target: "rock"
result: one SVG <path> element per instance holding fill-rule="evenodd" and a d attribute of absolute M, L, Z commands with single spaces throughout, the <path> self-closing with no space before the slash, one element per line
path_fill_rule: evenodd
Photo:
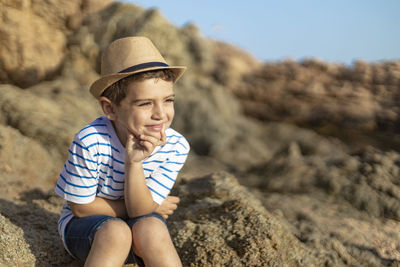
<path fill-rule="evenodd" d="M 223 172 L 212 174 L 203 178 L 184 180 L 177 187 L 175 194 L 181 197 L 180 208 L 171 220 L 171 232 L 174 237 L 174 242 L 183 261 L 183 266 L 203 266 L 207 265 L 214 266 L 260 266 L 264 265 L 273 266 L 320 266 L 323 262 L 323 258 L 318 257 L 304 247 L 289 231 L 280 220 L 264 209 L 258 200 L 243 187 L 239 185 L 233 176 Z"/>
<path fill-rule="evenodd" d="M 49 152 L 39 143 L 32 139 L 26 137 L 12 127 L 0 125 L 0 176 L 1 180 L 5 186 L 0 187 L 0 195 L 9 197 L 10 198 L 18 196 L 22 192 L 30 189 L 34 187 L 46 190 L 53 185 L 54 178 L 58 176 L 59 169 L 58 168 L 62 162 L 51 156 Z"/>
<path fill-rule="evenodd" d="M 0 123 L 5 124 L 17 129 L 24 135 L 34 139 L 39 142 L 48 149 L 49 153 L 56 158 L 64 157 L 74 135 L 79 129 L 99 115 L 99 108 L 95 104 L 87 89 L 81 91 L 78 84 L 71 80 L 60 80 L 41 84 L 28 90 L 23 90 L 17 87 L 9 85 L 1 85 L 0 96 L 1 109 L 0 118 Z M 79 115 L 75 114 L 79 111 Z"/>
<path fill-rule="evenodd" d="M 32 253 L 29 248 L 29 244 L 25 242 L 24 233 L 22 229 L 12 224 L 9 219 L 0 214 L 0 251 L 2 252 L 0 258 L 0 266 L 8 266 L 11 264 L 17 266 L 34 266 L 36 261 L 35 257 Z"/>
<path fill-rule="evenodd" d="M 257 266 L 267 264 L 271 266 L 288 266 L 299 265 L 316 266 L 320 265 L 323 259 L 315 255 L 297 240 L 280 220 L 264 209 L 258 200 L 243 187 L 239 185 L 234 177 L 226 173 L 216 173 L 202 178 L 183 179 L 174 192 L 182 198 L 182 202 L 178 211 L 169 222 L 171 233 L 174 237 L 174 242 L 185 266 L 202 266 L 206 264 L 217 265 L 236 265 Z M 2 249 L 4 265 L 21 263 L 27 266 L 45 265 L 74 266 L 78 264 L 64 251 L 55 226 L 58 219 L 57 211 L 61 208 L 63 200 L 52 193 L 45 193 L 40 190 L 30 190 L 20 194 L 19 200 L 11 201 L 0 199 L 0 229 L 5 230 L 12 235 L 2 235 L 0 239 L 0 249 Z M 14 247 L 21 247 L 17 252 Z"/>
<path fill-rule="evenodd" d="M 12 1 L 2 0 L 0 12 L 0 81 L 4 83 L 11 83 L 23 87 L 27 87 L 35 84 L 43 80 L 52 78 L 56 75 L 65 56 L 67 40 L 66 34 L 71 32 L 70 28 L 74 29 L 78 28 L 84 15 L 98 10 L 112 2 L 108 0 L 96 1 L 89 0 L 73 1 L 37 1 L 33 0 L 19 1 Z"/>
<path fill-rule="evenodd" d="M 292 226 L 292 233 L 296 236 L 309 248 L 314 251 L 318 251 L 318 255 L 326 259 L 325 266 L 397 266 L 400 262 L 400 255 L 399 251 L 400 241 L 400 223 L 396 220 L 383 220 L 369 217 L 365 214 L 355 209 L 348 203 L 329 197 L 320 194 L 286 195 L 270 193 L 265 195 L 264 204 L 268 210 L 274 211 L 279 210 Z"/>
<path fill-rule="evenodd" d="M 23 87 L 29 86 L 54 75 L 63 58 L 66 44 L 66 39 L 61 31 L 50 26 L 40 17 L 28 10 L 20 10 L 12 8 L 2 8 L 0 18 L 0 80 L 4 83 L 13 83 Z"/>
<path fill-rule="evenodd" d="M 226 44 L 221 42 L 216 41 L 212 43 L 213 52 L 215 55 L 215 68 L 211 74 L 209 75 L 213 75 L 217 81 L 223 85 L 229 88 L 236 87 L 238 83 L 242 80 L 243 76 L 254 72 L 257 68 L 261 67 L 262 64 L 249 54 L 231 45 Z"/>
<path fill-rule="evenodd" d="M 175 128 L 189 138 L 192 148 L 197 154 L 205 156 L 211 156 L 234 168 L 240 169 L 248 167 L 268 158 L 270 151 L 265 142 L 260 136 L 263 131 L 264 127 L 256 123 L 247 120 L 241 115 L 241 111 L 235 99 L 221 87 L 204 80 L 190 83 L 186 81 L 182 81 L 176 88 L 177 97 L 176 106 L 176 115 L 173 126 Z M 210 101 L 198 101 L 206 98 Z M 253 157 L 255 153 L 259 156 L 257 158 Z"/>
<path fill-rule="evenodd" d="M 332 145 L 331 154 L 313 153 L 299 157 L 298 152 L 294 160 L 292 155 L 285 151 L 275 154 L 270 161 L 248 170 L 239 175 L 245 184 L 267 192 L 273 192 L 303 194 L 321 191 L 327 194 L 347 201 L 357 209 L 373 216 L 400 220 L 400 188 L 397 176 L 399 166 L 397 162 L 400 154 L 396 153 L 382 153 L 378 151 L 366 151 L 358 157 L 353 157 L 344 153 L 340 154 L 333 152 L 337 149 Z M 251 183 L 247 183 L 247 176 L 252 176 Z"/>
<path fill-rule="evenodd" d="M 61 207 L 62 203 L 60 198 L 44 193 L 40 190 L 29 190 L 20 195 L 20 200 L 11 200 L 0 199 L 0 249 L 1 253 L 0 266 L 79 266 L 67 253 L 64 249 L 60 238 L 57 231 L 58 212 Z"/>
<path fill-rule="evenodd" d="M 373 143 L 385 149 L 395 146 L 396 150 L 400 147 L 394 138 L 385 138 L 389 135 L 393 135 L 392 131 L 397 131 L 399 113 L 396 100 L 399 96 L 400 76 L 400 65 L 399 61 L 378 62 L 369 64 L 362 61 L 355 61 L 352 66 L 330 64 L 314 59 L 307 59 L 302 62 L 286 61 L 275 63 L 264 63 L 263 66 L 243 76 L 241 81 L 228 88 L 239 97 L 245 113 L 249 116 L 264 121 L 283 121 L 316 129 L 321 133 L 341 138 L 354 147 L 362 146 L 368 143 Z M 385 131 L 385 136 L 380 136 L 379 131 Z"/>

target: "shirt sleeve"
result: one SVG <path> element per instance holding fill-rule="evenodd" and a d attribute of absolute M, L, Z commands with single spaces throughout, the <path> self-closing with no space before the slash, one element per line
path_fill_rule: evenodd
<path fill-rule="evenodd" d="M 155 170 L 154 170 L 150 176 L 146 178 L 146 183 L 152 195 L 153 199 L 157 204 L 161 205 L 170 192 L 175 182 L 179 172 L 183 166 L 189 153 L 190 148 L 189 144 L 186 139 L 182 136 L 179 140 L 175 145 L 172 153 L 168 155 L 167 159 Z"/>
<path fill-rule="evenodd" d="M 68 201 L 80 204 L 86 204 L 91 202 L 95 199 L 98 185 L 97 172 L 98 167 L 97 162 L 97 158 L 93 157 L 92 154 L 79 138 L 76 137 L 69 149 L 69 155 L 59 176 L 55 191 L 61 197 Z"/>

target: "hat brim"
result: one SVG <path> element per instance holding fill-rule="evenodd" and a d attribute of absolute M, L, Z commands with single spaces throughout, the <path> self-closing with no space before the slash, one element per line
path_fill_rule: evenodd
<path fill-rule="evenodd" d="M 182 76 L 186 69 L 186 67 L 184 66 L 171 66 L 167 67 L 163 66 L 162 67 L 158 66 L 160 67 L 153 67 L 142 69 L 136 71 L 130 72 L 119 73 L 107 75 L 100 78 L 94 82 L 93 83 L 90 88 L 90 92 L 95 98 L 99 99 L 104 91 L 110 86 L 116 82 L 124 78 L 134 74 L 148 71 L 157 70 L 168 69 L 172 70 L 176 74 L 175 78 L 173 82 L 175 82 Z"/>

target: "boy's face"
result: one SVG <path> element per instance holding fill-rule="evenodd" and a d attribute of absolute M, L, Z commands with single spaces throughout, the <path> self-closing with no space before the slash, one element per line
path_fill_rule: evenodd
<path fill-rule="evenodd" d="M 160 79 L 147 79 L 145 80 L 132 82 L 128 85 L 126 97 L 121 101 L 119 106 L 114 105 L 114 112 L 111 119 L 114 124 L 116 132 L 122 144 L 125 146 L 128 134 L 130 133 L 137 138 L 141 134 L 153 136 L 157 138 L 161 138 L 161 131 L 165 131 L 171 125 L 174 115 L 174 100 L 175 96 L 173 90 L 173 82 Z"/>

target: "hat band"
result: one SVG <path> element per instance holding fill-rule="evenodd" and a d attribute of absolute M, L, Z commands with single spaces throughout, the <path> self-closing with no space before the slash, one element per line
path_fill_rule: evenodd
<path fill-rule="evenodd" d="M 125 69 L 119 72 L 119 73 L 123 73 L 132 72 L 144 69 L 155 67 L 169 67 L 169 65 L 165 63 L 161 62 L 147 62 L 149 63 L 144 63 L 132 66 Z"/>

